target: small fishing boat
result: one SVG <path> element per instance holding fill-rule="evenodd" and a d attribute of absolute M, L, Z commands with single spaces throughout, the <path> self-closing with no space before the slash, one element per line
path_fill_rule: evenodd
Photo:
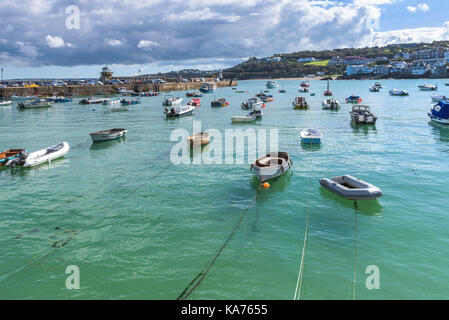
<path fill-rule="evenodd" d="M 263 115 L 263 113 L 261 109 L 257 108 L 253 108 L 248 114 L 248 116 L 255 116 L 257 120 L 258 119 L 261 119 Z"/>
<path fill-rule="evenodd" d="M 269 80 L 268 82 L 267 80 L 266 87 L 270 89 L 275 88 L 279 86 L 278 82 L 275 80 Z"/>
<path fill-rule="evenodd" d="M 121 100 L 118 96 L 118 98 L 104 99 L 103 103 L 101 104 L 106 105 L 111 105 L 118 104 L 122 101 Z"/>
<path fill-rule="evenodd" d="M 187 104 L 190 105 L 197 107 L 199 107 L 201 104 L 201 99 L 199 98 L 195 98 L 191 99 Z"/>
<path fill-rule="evenodd" d="M 322 140 L 323 135 L 319 130 L 313 129 L 306 129 L 300 132 L 301 140 L 302 143 L 311 144 L 317 144 L 321 143 L 321 138 Z"/>
<path fill-rule="evenodd" d="M 246 90 L 237 90 L 234 92 L 239 93 L 248 93 L 248 91 Z"/>
<path fill-rule="evenodd" d="M 382 89 L 382 86 L 380 82 L 377 82 L 373 85 L 379 88 L 380 89 Z"/>
<path fill-rule="evenodd" d="M 24 160 L 23 167 L 33 167 L 56 159 L 62 157 L 67 154 L 70 148 L 68 142 L 63 142 L 56 145 L 34 152 L 30 153 L 26 159 Z"/>
<path fill-rule="evenodd" d="M 439 88 L 438 87 L 437 85 L 425 84 L 423 85 L 418 86 L 421 91 L 435 91 Z"/>
<path fill-rule="evenodd" d="M 88 135 L 90 135 L 93 142 L 99 142 L 112 140 L 120 138 L 126 135 L 128 131 L 125 129 L 108 129 L 110 130 L 106 130 L 95 132 L 93 132 Z"/>
<path fill-rule="evenodd" d="M 285 89 L 281 89 L 277 91 L 280 93 L 286 93 L 286 90 Z"/>
<path fill-rule="evenodd" d="M 32 102 L 27 104 L 21 103 L 18 104 L 17 108 L 20 110 L 30 109 L 47 108 L 52 106 L 51 102 L 39 100 L 36 100 Z"/>
<path fill-rule="evenodd" d="M 292 162 L 288 153 L 284 152 L 271 152 L 262 157 L 258 159 L 251 165 L 250 170 L 255 172 L 261 183 L 263 183 L 267 181 L 278 177 L 282 175 L 290 169 L 292 165 Z"/>
<path fill-rule="evenodd" d="M 229 105 L 229 103 L 225 100 L 227 99 L 222 98 L 211 102 L 211 107 L 225 107 Z"/>
<path fill-rule="evenodd" d="M 311 85 L 309 81 L 306 80 L 301 82 L 300 87 L 307 88 L 309 88 Z"/>
<path fill-rule="evenodd" d="M 350 111 L 351 119 L 355 124 L 360 125 L 362 124 L 367 125 L 375 125 L 377 120 L 377 117 L 373 114 L 371 113 L 370 108 L 369 106 L 357 105 L 356 105 L 352 107 L 352 111 Z"/>
<path fill-rule="evenodd" d="M 428 115 L 431 120 L 432 121 L 441 124 L 449 125 L 449 101 L 440 100 L 428 113 Z"/>
<path fill-rule="evenodd" d="M 403 90 L 395 89 L 393 89 L 389 91 L 389 94 L 393 96 L 407 96 L 410 94 L 407 91 Z"/>
<path fill-rule="evenodd" d="M 294 109 L 308 109 L 309 107 L 309 106 L 305 98 L 303 97 L 296 97 L 294 101 L 292 103 Z"/>
<path fill-rule="evenodd" d="M 380 92 L 380 88 L 376 86 L 371 86 L 369 89 L 370 92 Z"/>
<path fill-rule="evenodd" d="M 355 104 L 361 103 L 362 100 L 360 96 L 359 96 L 352 95 L 347 98 L 346 99 L 346 103 L 357 103 Z"/>
<path fill-rule="evenodd" d="M 254 97 L 249 99 L 241 105 L 242 109 L 250 109 L 256 107 L 260 107 L 265 106 L 261 100 L 261 99 L 257 97 Z"/>
<path fill-rule="evenodd" d="M 264 102 L 270 102 L 274 101 L 274 99 L 272 95 L 268 95 L 264 94 L 264 95 L 260 97 L 261 101 Z"/>
<path fill-rule="evenodd" d="M 231 118 L 231 122 L 234 123 L 243 123 L 252 122 L 257 120 L 257 117 L 254 115 L 247 115 L 243 116 L 232 116 Z"/>
<path fill-rule="evenodd" d="M 3 166 L 4 166 L 11 160 L 16 159 L 19 155 L 25 151 L 26 153 L 26 150 L 24 149 L 12 149 L 1 152 L 0 153 L 0 167 Z"/>
<path fill-rule="evenodd" d="M 180 106 L 171 108 L 170 110 L 167 108 L 166 107 L 164 113 L 166 114 L 166 118 L 173 118 L 185 116 L 192 115 L 196 107 L 191 105 L 187 105 L 183 106 Z"/>
<path fill-rule="evenodd" d="M 449 98 L 443 95 L 433 95 L 432 97 L 431 95 L 432 102 L 438 102 L 444 100 L 448 100 Z"/>
<path fill-rule="evenodd" d="M 330 91 L 329 84 L 329 80 L 327 80 L 327 89 L 324 93 L 324 96 L 331 96 L 334 94 Z"/>
<path fill-rule="evenodd" d="M 200 92 L 207 93 L 215 92 L 216 91 L 216 87 L 215 83 L 206 82 L 199 88 Z"/>
<path fill-rule="evenodd" d="M 4 101 L 0 101 L 0 106 L 3 106 L 12 104 L 12 101 L 10 100 L 6 100 Z"/>
<path fill-rule="evenodd" d="M 336 194 L 346 199 L 351 200 L 370 200 L 379 198 L 383 195 L 382 191 L 377 187 L 369 183 L 362 180 L 349 175 L 343 175 L 345 176 L 335 177 L 330 179 L 324 178 L 320 179 L 320 183 L 323 187 Z"/>
<path fill-rule="evenodd" d="M 89 98 L 87 99 L 83 99 L 79 101 L 79 104 L 83 105 L 92 104 L 101 104 L 103 103 L 105 99 L 104 98 L 98 99 Z"/>
<path fill-rule="evenodd" d="M 324 109 L 326 109 L 335 110 L 340 108 L 340 103 L 336 99 L 330 98 L 328 98 L 322 101 L 323 110 Z"/>
<path fill-rule="evenodd" d="M 186 97 L 202 97 L 204 96 L 203 93 L 196 91 L 192 91 L 194 92 L 188 92 L 186 93 Z"/>
<path fill-rule="evenodd" d="M 122 99 L 121 102 L 122 105 L 130 105 L 139 104 L 141 103 L 141 99 L 140 98 L 136 98 L 138 99 L 128 100 Z"/>
<path fill-rule="evenodd" d="M 177 97 L 175 97 L 171 95 L 166 95 L 163 100 L 162 104 L 165 106 L 172 106 L 181 104 L 183 100 L 183 98 Z"/>
<path fill-rule="evenodd" d="M 297 90 L 300 92 L 306 93 L 309 92 L 309 88 L 307 87 L 301 87 Z"/>
<path fill-rule="evenodd" d="M 67 98 L 63 96 L 52 96 L 54 97 L 49 97 L 47 100 L 54 103 L 64 103 L 71 102 L 72 100 L 71 98 Z"/>
<path fill-rule="evenodd" d="M 198 146 L 202 146 L 208 144 L 210 141 L 210 134 L 207 132 L 199 132 L 201 133 L 197 133 L 188 137 L 187 136 L 187 141 L 191 147 Z"/>

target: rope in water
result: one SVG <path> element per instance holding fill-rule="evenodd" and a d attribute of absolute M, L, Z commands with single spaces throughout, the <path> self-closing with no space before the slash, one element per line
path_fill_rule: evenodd
<path fill-rule="evenodd" d="M 189 284 L 177 298 L 176 300 L 184 300 L 188 298 L 199 286 L 213 266 L 223 251 L 232 239 L 234 235 L 239 228 L 244 218 L 252 205 L 255 201 L 259 193 L 261 186 L 259 186 L 256 195 L 253 197 L 248 206 L 242 213 L 238 221 L 224 242 L 216 252 L 213 258 Z M 189 289 L 193 284 L 193 286 L 189 291 Z"/>
<path fill-rule="evenodd" d="M 354 265 L 353 284 L 353 300 L 355 300 L 356 296 L 356 283 L 357 263 L 357 218 L 358 214 L 357 210 L 358 208 L 357 201 L 354 201 L 354 207 L 355 211 L 354 218 L 354 229 L 355 233 L 354 244 Z"/>
<path fill-rule="evenodd" d="M 24 265 L 11 272 L 0 277 L 0 282 L 4 281 L 12 275 L 22 270 L 28 266 L 37 265 L 41 266 L 45 270 L 52 270 L 46 266 L 41 260 L 51 254 L 55 249 L 59 249 L 63 247 L 69 243 L 81 230 L 65 230 L 56 233 L 48 237 L 51 244 L 51 246 L 49 250 L 43 254 L 35 256 Z M 66 233 L 70 233 L 70 235 L 64 238 L 55 241 L 56 236 L 60 234 L 64 234 Z M 58 267 L 52 269 L 57 269 L 63 266 L 62 265 Z"/>

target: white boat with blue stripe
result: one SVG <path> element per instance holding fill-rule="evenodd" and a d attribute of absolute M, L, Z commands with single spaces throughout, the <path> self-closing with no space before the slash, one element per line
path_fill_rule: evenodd
<path fill-rule="evenodd" d="M 438 102 L 428 113 L 429 118 L 433 121 L 437 123 L 449 125 L 449 101 L 443 101 L 443 100 Z"/>

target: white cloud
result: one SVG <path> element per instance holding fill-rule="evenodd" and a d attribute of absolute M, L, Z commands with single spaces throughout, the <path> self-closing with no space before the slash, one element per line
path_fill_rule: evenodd
<path fill-rule="evenodd" d="M 110 39 L 106 41 L 108 42 L 107 43 L 109 46 L 118 47 L 122 45 L 122 41 L 120 40 L 114 39 Z"/>
<path fill-rule="evenodd" d="M 430 8 L 427 4 L 423 3 L 424 4 L 419 4 L 415 7 L 411 6 L 407 6 L 407 10 L 410 12 L 414 13 L 418 11 L 426 12 L 430 10 Z"/>
<path fill-rule="evenodd" d="M 55 36 L 47 35 L 46 38 L 47 45 L 52 48 L 56 48 L 65 47 L 66 44 L 62 38 L 58 36 Z"/>
<path fill-rule="evenodd" d="M 138 44 L 137 45 L 138 48 L 143 49 L 151 49 L 152 47 L 159 46 L 159 44 L 155 42 L 148 40 L 140 40 Z"/>

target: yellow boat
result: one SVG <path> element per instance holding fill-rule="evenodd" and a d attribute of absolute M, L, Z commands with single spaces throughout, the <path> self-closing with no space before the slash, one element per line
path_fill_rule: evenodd
<path fill-rule="evenodd" d="M 195 146 L 196 145 L 200 145 L 202 146 L 208 144 L 210 141 L 210 134 L 207 132 L 199 132 L 201 133 L 197 133 L 188 137 L 187 140 L 191 147 Z"/>
<path fill-rule="evenodd" d="M 292 103 L 294 109 L 309 109 L 309 105 L 307 103 L 305 98 L 303 97 L 296 97 L 294 101 Z"/>

